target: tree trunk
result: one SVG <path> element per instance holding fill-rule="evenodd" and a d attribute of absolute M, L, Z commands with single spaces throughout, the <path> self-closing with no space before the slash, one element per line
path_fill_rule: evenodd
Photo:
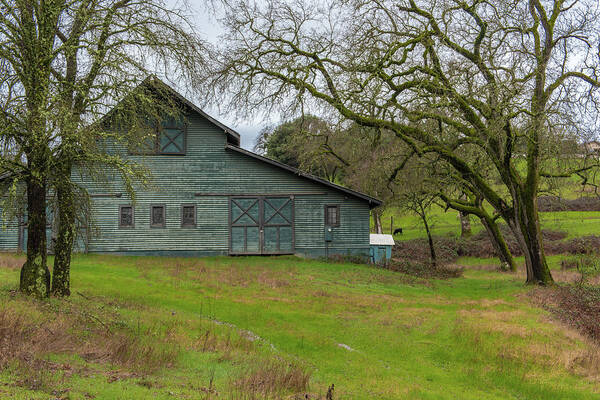
<path fill-rule="evenodd" d="M 383 230 L 381 220 L 381 212 L 377 210 L 373 210 L 374 225 L 376 233 L 381 234 L 383 233 Z"/>
<path fill-rule="evenodd" d="M 495 221 L 491 218 L 484 217 L 480 219 L 487 232 L 490 240 L 500 260 L 501 268 L 505 270 L 516 271 L 517 267 L 516 264 L 499 228 Z"/>
<path fill-rule="evenodd" d="M 48 297 L 50 289 L 50 274 L 47 264 L 47 248 L 46 227 L 47 223 L 46 214 L 46 178 L 38 178 L 34 175 L 27 179 L 28 232 L 27 241 L 27 260 L 22 267 L 20 277 L 20 292 L 40 298 Z"/>
<path fill-rule="evenodd" d="M 472 234 L 470 219 L 470 215 L 467 213 L 459 211 L 459 215 L 461 226 L 461 237 L 466 238 L 466 237 L 470 237 Z"/>
<path fill-rule="evenodd" d="M 51 293 L 56 296 L 65 297 L 70 295 L 70 267 L 71 257 L 75 234 L 75 209 L 73 188 L 69 178 L 71 168 L 67 164 L 62 179 L 58 179 L 56 185 L 56 192 L 58 203 L 59 223 L 58 234 L 54 249 L 55 253 Z"/>
<path fill-rule="evenodd" d="M 550 285 L 554 283 L 544 253 L 541 230 L 539 224 L 539 219 L 535 192 L 530 190 L 518 191 L 514 197 L 514 220 L 507 221 L 519 243 L 525 257 L 526 270 L 527 276 L 526 283 L 533 284 Z"/>
<path fill-rule="evenodd" d="M 421 216 L 426 232 L 428 238 L 428 242 L 430 251 L 431 262 L 434 267 L 437 265 L 437 261 L 433 240 L 432 235 L 427 220 L 426 215 L 427 214 L 423 213 L 419 216 Z"/>

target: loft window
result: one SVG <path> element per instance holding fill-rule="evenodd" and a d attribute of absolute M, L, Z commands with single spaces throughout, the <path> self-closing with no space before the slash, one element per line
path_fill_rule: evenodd
<path fill-rule="evenodd" d="M 134 150 L 131 151 L 132 154 L 138 154 L 151 155 L 155 154 L 166 155 L 184 155 L 186 150 L 186 135 L 187 129 L 185 123 L 180 119 L 166 118 L 159 126 L 155 128 L 153 133 L 145 138 L 140 144 L 136 145 Z"/>
<path fill-rule="evenodd" d="M 151 227 L 162 228 L 166 225 L 165 205 L 151 205 L 150 210 L 151 212 L 150 217 L 150 221 Z"/>
<path fill-rule="evenodd" d="M 185 154 L 185 130 L 182 128 L 167 127 L 169 128 L 162 128 L 158 135 L 158 154 Z"/>
<path fill-rule="evenodd" d="M 192 204 L 183 204 L 181 207 L 181 227 L 196 227 L 196 206 Z"/>
<path fill-rule="evenodd" d="M 128 205 L 121 205 L 119 208 L 119 226 L 122 228 L 130 228 L 134 227 L 134 210 L 132 206 Z"/>
<path fill-rule="evenodd" d="M 157 154 L 185 154 L 185 125 L 183 120 L 170 117 L 162 122 L 157 132 Z"/>
<path fill-rule="evenodd" d="M 325 208 L 325 225 L 327 226 L 331 226 L 336 227 L 340 225 L 340 220 L 339 205 L 326 205 Z"/>

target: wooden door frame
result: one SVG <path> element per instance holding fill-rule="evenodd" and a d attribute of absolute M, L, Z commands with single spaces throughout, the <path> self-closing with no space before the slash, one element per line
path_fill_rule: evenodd
<path fill-rule="evenodd" d="M 276 195 L 272 194 L 266 195 L 228 195 L 228 231 L 229 235 L 228 242 L 228 255 L 288 255 L 295 254 L 295 196 L 287 194 Z M 259 212 L 259 220 L 257 226 L 259 230 L 259 251 L 248 253 L 232 251 L 232 201 L 237 198 L 252 198 L 258 200 Z M 290 226 L 292 230 L 292 245 L 290 251 L 264 252 L 264 230 L 265 226 L 264 217 L 264 201 L 269 198 L 286 198 L 289 200 L 291 207 L 291 223 L 288 225 L 280 225 L 283 226 Z M 247 241 L 247 229 L 245 233 Z M 273 208 L 274 208 L 270 203 L 268 204 Z"/>
<path fill-rule="evenodd" d="M 261 255 L 262 253 L 261 222 L 262 224 L 262 202 L 259 196 L 248 195 L 228 196 L 228 230 L 229 234 L 228 243 L 229 243 L 228 250 L 228 255 Z M 258 243 L 258 252 L 234 252 L 232 248 L 232 227 L 233 229 L 232 221 L 232 206 L 233 200 L 238 198 L 257 199 L 258 209 L 259 207 L 258 220 L 256 226 L 259 232 Z M 247 225 L 245 225 L 245 245 L 244 247 L 247 248 Z M 250 208 L 254 206 L 253 204 Z M 236 206 L 239 208 L 239 205 Z"/>
<path fill-rule="evenodd" d="M 290 224 L 281 224 L 265 225 L 265 221 L 262 221 L 263 242 L 261 248 L 262 254 L 267 255 L 287 255 L 295 253 L 295 205 L 294 201 L 295 199 L 293 195 L 282 195 L 280 196 L 262 196 L 263 208 L 261 217 L 265 218 L 264 217 L 264 203 L 266 199 L 271 198 L 287 198 L 287 199 L 291 206 L 291 219 Z M 278 244 L 280 241 L 280 231 L 279 227 L 283 226 L 288 227 L 287 226 L 291 227 L 292 231 L 292 241 L 290 250 L 282 251 L 278 251 L 264 252 L 264 227 L 277 227 L 278 237 Z M 270 207 L 276 210 L 276 214 L 278 213 L 274 206 L 267 201 Z M 274 214 L 272 218 L 276 215 Z M 285 220 L 286 218 L 282 216 Z"/>

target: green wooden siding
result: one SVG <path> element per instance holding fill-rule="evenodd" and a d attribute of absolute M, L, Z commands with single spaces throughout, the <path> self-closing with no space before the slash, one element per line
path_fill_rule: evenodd
<path fill-rule="evenodd" d="M 16 218 L 10 221 L 5 222 L 0 219 L 0 251 L 18 251 L 19 242 L 19 226 L 18 221 Z M 0 217 L 2 214 L 2 210 L 0 207 Z"/>
<path fill-rule="evenodd" d="M 138 192 L 134 208 L 134 228 L 120 228 L 118 217 L 119 205 L 132 204 L 127 198 L 97 198 L 93 199 L 94 226 L 98 229 L 96 233 L 90 240 L 88 246 L 90 252 L 115 252 L 165 250 L 175 251 L 180 250 L 210 250 L 221 251 L 224 255 L 229 247 L 226 241 L 228 237 L 228 197 L 214 197 L 194 198 L 183 192 L 169 194 L 162 192 Z M 150 204 L 166 204 L 166 228 L 150 228 Z M 181 227 L 181 204 L 196 204 L 197 220 L 196 227 Z"/>
<path fill-rule="evenodd" d="M 104 180 L 94 181 L 74 170 L 73 179 L 92 193 L 93 220 L 88 251 L 133 254 L 172 254 L 193 255 L 229 253 L 229 207 L 230 195 L 294 195 L 295 254 L 320 257 L 328 246 L 330 253 L 369 255 L 369 206 L 368 202 L 238 152 L 226 149 L 226 133 L 196 113 L 188 118 L 186 155 L 135 155 L 129 156 L 148 167 L 152 174 L 152 185 L 147 188 L 137 188 L 134 206 L 134 228 L 119 228 L 119 205 L 133 204 L 125 192 L 123 184 L 117 175 L 108 171 Z M 324 232 L 324 208 L 326 204 L 340 204 L 341 224 L 333 229 L 333 241 L 326 246 Z M 166 226 L 162 228 L 150 228 L 150 204 L 166 204 Z M 181 227 L 181 204 L 196 204 L 196 227 Z M 0 248 L 5 249 L 17 243 L 18 230 L 4 231 L 0 237 Z M 111 151 L 126 152 L 125 147 L 115 147 Z M 81 243 L 78 250 L 83 250 Z"/>

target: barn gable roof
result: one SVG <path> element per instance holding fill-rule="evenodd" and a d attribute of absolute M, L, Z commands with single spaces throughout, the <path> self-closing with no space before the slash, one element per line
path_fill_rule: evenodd
<path fill-rule="evenodd" d="M 141 85 L 161 85 L 161 89 L 164 89 L 192 110 L 223 131 L 227 136 L 227 143 L 224 149 L 233 151 L 255 159 L 273 166 L 283 169 L 303 178 L 313 181 L 317 183 L 334 189 L 351 196 L 368 202 L 370 209 L 381 205 L 383 201 L 357 191 L 338 185 L 285 164 L 241 148 L 239 147 L 240 141 L 240 134 L 209 115 L 171 87 L 158 78 L 152 76 L 145 80 Z M 13 175 L 10 172 L 0 173 L 0 182 Z M 101 119 L 102 122 L 109 117 L 112 112 L 112 110 Z"/>
<path fill-rule="evenodd" d="M 240 145 L 240 134 L 219 121 L 212 117 L 197 106 L 174 89 L 170 86 L 161 80 L 155 77 L 151 77 L 151 84 L 156 85 L 160 85 L 162 90 L 163 89 L 169 92 L 179 101 L 184 104 L 192 110 L 200 115 L 217 127 L 225 132 L 228 136 L 228 142 L 238 146 Z"/>
<path fill-rule="evenodd" d="M 215 126 L 227 134 L 227 142 L 236 145 L 240 145 L 240 134 L 231 128 L 222 123 L 211 116 L 182 95 L 178 91 L 155 76 L 151 75 L 145 79 L 135 88 L 132 91 L 144 88 L 157 91 L 162 95 L 170 96 L 189 109 L 198 114 Z M 104 124 L 110 124 L 110 117 L 114 114 L 118 107 L 115 106 L 110 110 L 95 123 Z"/>
<path fill-rule="evenodd" d="M 307 173 L 301 171 L 296 168 L 290 166 L 246 150 L 240 147 L 240 137 L 239 133 L 223 124 L 206 113 L 167 84 L 155 77 L 150 78 L 152 84 L 161 85 L 161 89 L 165 89 L 171 93 L 180 101 L 194 111 L 222 130 L 229 136 L 225 148 L 245 155 L 266 163 L 283 169 L 302 177 L 337 190 L 352 196 L 368 202 L 370 209 L 379 206 L 383 203 L 377 199 L 360 192 L 352 190 Z"/>
<path fill-rule="evenodd" d="M 295 168 L 266 157 L 257 154 L 233 145 L 227 144 L 224 148 L 251 157 L 255 159 L 288 171 L 302 177 L 352 196 L 368 202 L 370 209 L 382 205 L 381 201 L 375 198 L 362 193 L 333 183 L 315 176 L 301 171 Z"/>
<path fill-rule="evenodd" d="M 198 114 L 227 134 L 228 143 L 231 143 L 239 146 L 240 142 L 240 134 L 233 129 L 215 119 L 182 95 L 175 89 L 158 78 L 154 76 L 149 76 L 139 85 L 158 89 L 162 92 L 169 94 L 179 102 Z"/>

